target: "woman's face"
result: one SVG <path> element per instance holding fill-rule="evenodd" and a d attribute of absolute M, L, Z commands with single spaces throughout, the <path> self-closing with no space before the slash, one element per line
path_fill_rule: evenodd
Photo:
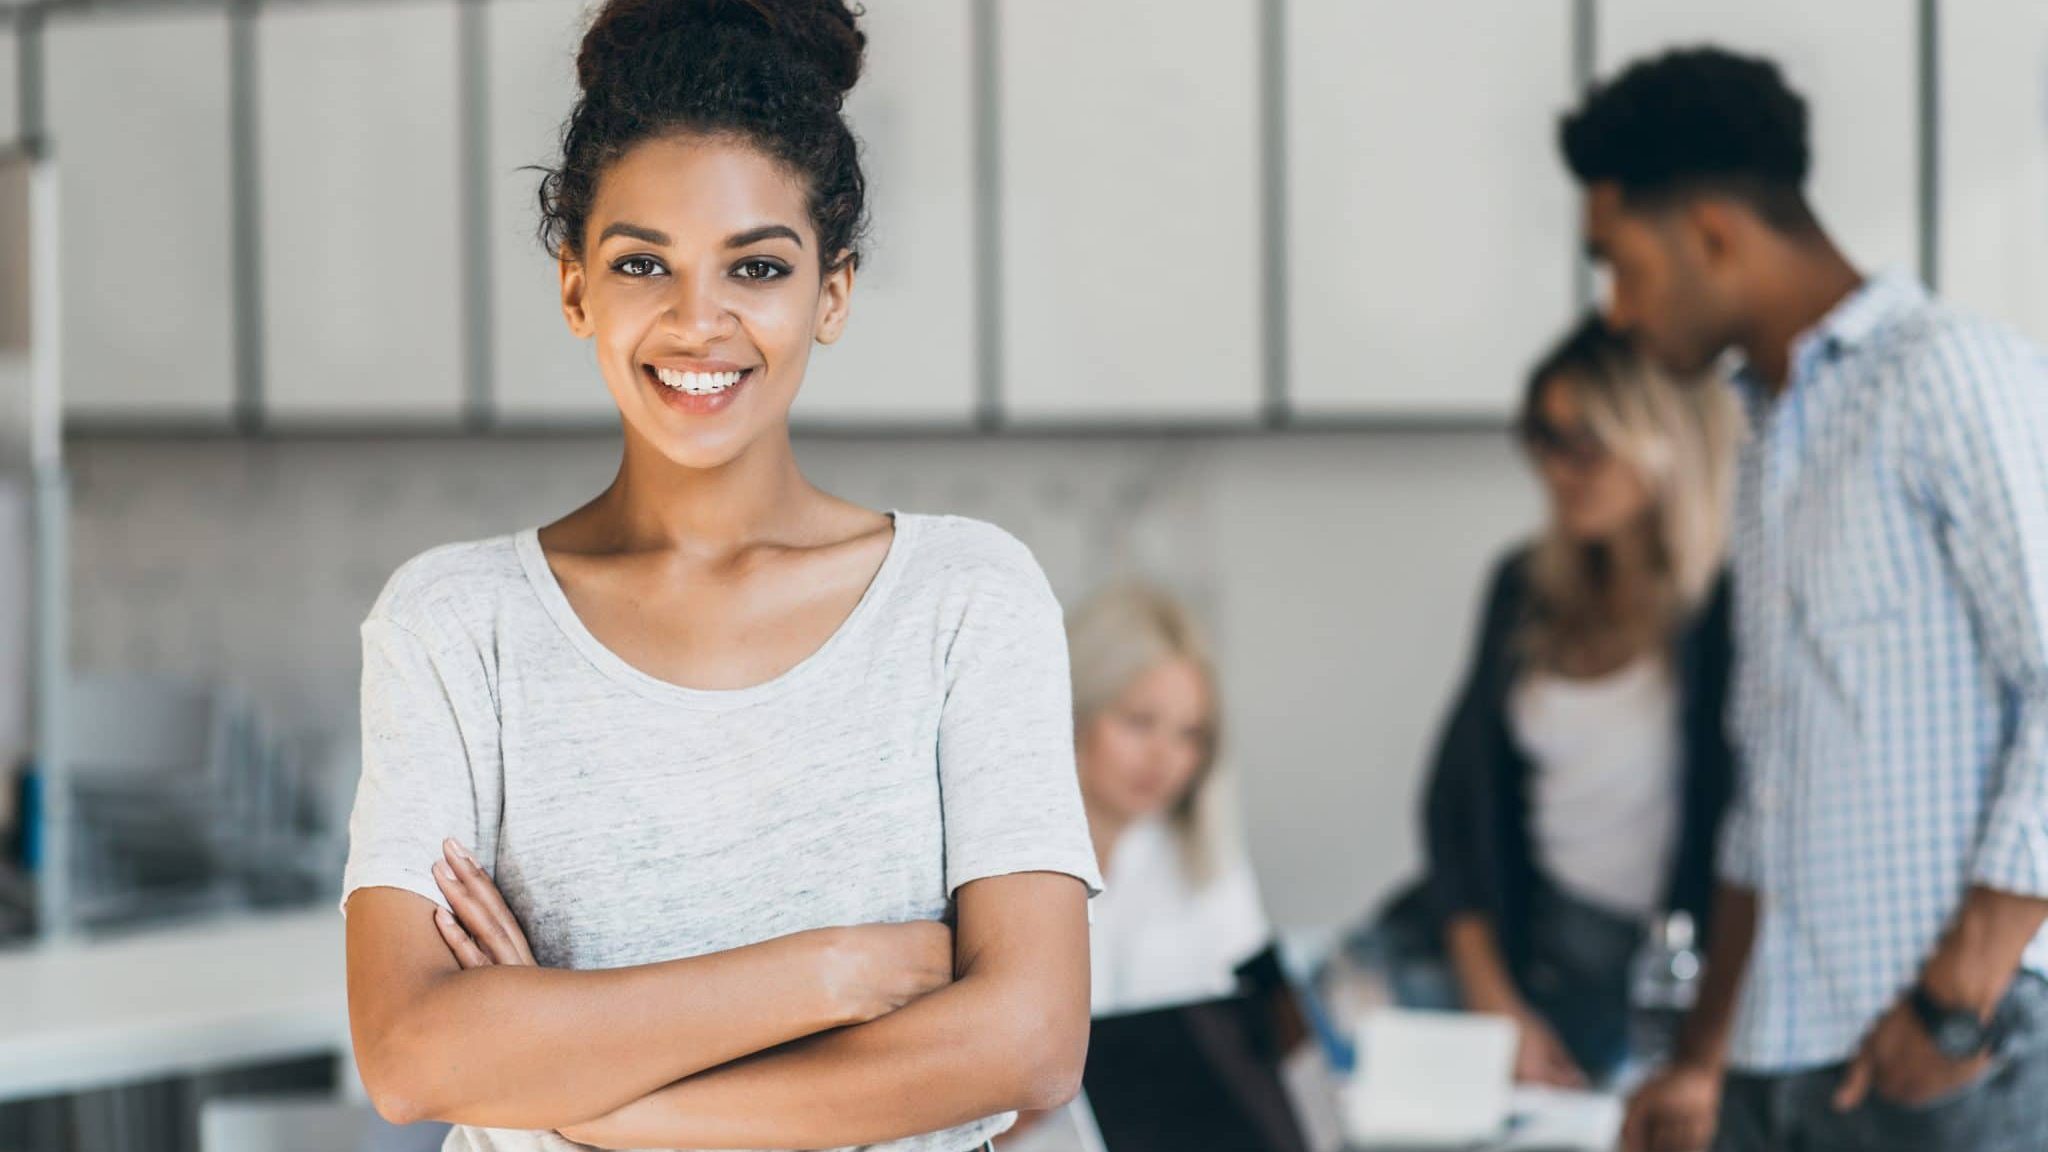
<path fill-rule="evenodd" d="M 852 281 L 850 261 L 827 273 L 800 180 L 749 144 L 720 137 L 680 135 L 647 140 L 633 147 L 600 175 L 578 258 L 560 264 L 564 313 L 577 336 L 593 339 L 600 370 L 629 430 L 679 466 L 702 469 L 727 464 L 766 432 L 784 429 L 814 342 L 831 343 L 843 328 Z"/>
<path fill-rule="evenodd" d="M 1607 449 L 1586 423 L 1584 412 L 1572 389 L 1553 379 L 1542 387 L 1535 420 L 1526 433 L 1529 450 L 1547 495 L 1554 520 L 1567 536 L 1584 544 L 1615 539 L 1642 521 L 1652 509 L 1653 498 L 1649 485 L 1636 468 Z"/>
<path fill-rule="evenodd" d="M 1187 659 L 1173 658 L 1157 664 L 1134 680 L 1116 699 L 1083 724 L 1076 740 L 1081 786 L 1091 806 L 1128 821 L 1159 814 L 1172 807 L 1186 792 L 1208 753 L 1214 729 L 1212 690 L 1202 670 Z"/>

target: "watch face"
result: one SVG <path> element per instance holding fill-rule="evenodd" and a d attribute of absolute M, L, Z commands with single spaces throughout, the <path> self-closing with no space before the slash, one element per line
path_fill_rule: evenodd
<path fill-rule="evenodd" d="M 1975 1055 L 1981 1046 L 1981 1039 L 1978 1028 L 1970 1020 L 1953 1018 L 1944 1022 L 1936 1038 L 1937 1047 L 1946 1054 L 1958 1058 Z"/>

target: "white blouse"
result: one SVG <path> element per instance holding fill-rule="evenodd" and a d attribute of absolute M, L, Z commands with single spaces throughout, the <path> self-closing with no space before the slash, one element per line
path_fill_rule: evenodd
<path fill-rule="evenodd" d="M 1677 691 L 1665 660 L 1647 656 L 1606 676 L 1581 679 L 1542 673 L 1526 676 L 1510 695 L 1509 708 L 1513 739 L 1534 767 L 1529 794 L 1534 844 L 1547 874 L 1571 894 L 1618 912 L 1635 916 L 1654 912 L 1662 902 L 1679 823 L 1679 734 Z"/>
<path fill-rule="evenodd" d="M 1095 1014 L 1124 1012 L 1231 994 L 1235 987 L 1234 968 L 1261 950 L 1272 937 L 1248 858 L 1239 849 L 1224 850 L 1208 881 L 1198 884 L 1188 874 L 1177 837 L 1163 818 L 1135 822 L 1120 838 L 1109 862 L 1103 894 L 1094 901 L 1091 934 L 1092 1008 Z"/>

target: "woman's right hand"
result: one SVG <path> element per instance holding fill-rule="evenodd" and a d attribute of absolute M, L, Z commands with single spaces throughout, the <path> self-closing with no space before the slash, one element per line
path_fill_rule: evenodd
<path fill-rule="evenodd" d="M 947 925 L 929 920 L 897 924 L 872 924 L 819 930 L 816 934 L 823 986 L 836 1019 L 846 1025 L 863 1023 L 887 1014 L 952 982 L 955 962 L 953 932 Z"/>
<path fill-rule="evenodd" d="M 1513 1013 L 1519 1032 L 1514 1079 L 1519 1083 L 1574 1089 L 1587 1087 L 1587 1079 L 1549 1023 L 1532 1010 L 1525 1008 Z"/>

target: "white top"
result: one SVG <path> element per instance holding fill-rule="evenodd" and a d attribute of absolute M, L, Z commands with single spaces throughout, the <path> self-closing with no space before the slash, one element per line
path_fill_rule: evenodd
<path fill-rule="evenodd" d="M 1180 845 L 1163 818 L 1137 821 L 1118 839 L 1107 874 L 1107 891 L 1095 901 L 1091 940 L 1092 1008 L 1097 1015 L 1137 1010 L 1231 994 L 1235 987 L 1233 968 L 1263 948 L 1272 937 L 1250 864 L 1240 851 L 1224 850 L 1212 877 L 1204 884 L 1195 884 L 1183 863 Z"/>
<path fill-rule="evenodd" d="M 1648 655 L 1609 675 L 1578 680 L 1545 673 L 1528 674 L 1510 695 L 1509 708 L 1513 739 L 1534 768 L 1530 791 L 1534 846 L 1546 873 L 1570 894 L 1626 915 L 1654 913 L 1663 900 L 1679 822 L 1679 745 L 1676 689 L 1665 660 Z"/>
<path fill-rule="evenodd" d="M 330 912 L 317 910 L 208 919 L 109 937 L 27 943 L 0 950 L 0 1102 L 87 1091 L 124 1083 L 191 1075 L 217 1069 L 349 1050 L 341 929 Z"/>
<path fill-rule="evenodd" d="M 1026 547 L 995 527 L 961 518 L 897 515 L 890 551 L 857 606 L 819 650 L 775 679 L 736 691 L 683 688 L 637 671 L 583 628 L 532 532 L 429 551 L 396 573 L 364 624 L 363 766 L 343 890 L 392 885 L 440 902 L 430 869 L 444 835 L 466 844 L 492 873 L 545 967 L 615 968 L 719 951 L 821 926 L 948 919 L 955 890 L 979 878 L 1026 871 L 1062 871 L 1100 888 L 1075 772 L 1062 610 Z M 1010 1126 L 1007 1114 L 880 1146 L 895 1152 L 962 1152 Z M 553 1133 L 456 1128 L 449 1149 L 516 1152 L 570 1147 Z"/>

